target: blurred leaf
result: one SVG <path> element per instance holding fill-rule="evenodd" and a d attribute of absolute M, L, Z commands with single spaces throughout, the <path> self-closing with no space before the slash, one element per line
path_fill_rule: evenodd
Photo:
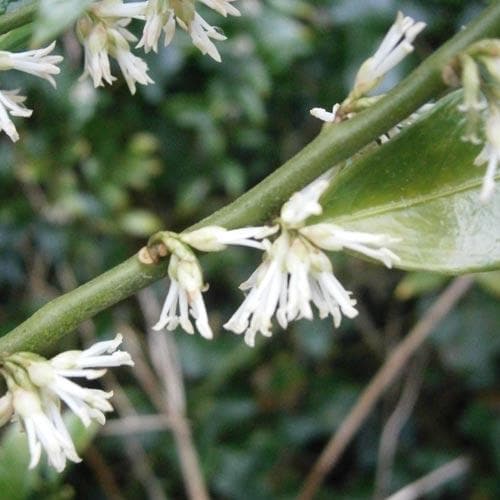
<path fill-rule="evenodd" d="M 395 297 L 400 300 L 408 300 L 425 294 L 434 291 L 443 285 L 448 278 L 439 273 L 419 272 L 413 272 L 405 275 L 403 278 L 398 284 L 394 292 Z"/>
<path fill-rule="evenodd" d="M 85 10 L 92 2 L 92 0 L 41 0 L 38 11 L 38 15 L 36 20 L 31 44 L 36 47 L 44 44 L 54 39 L 68 27 L 78 19 Z"/>
<path fill-rule="evenodd" d="M 464 116 L 456 109 L 463 96 L 459 91 L 440 100 L 431 111 L 388 143 L 367 153 L 347 167 L 333 182 L 323 201 L 325 209 L 321 220 L 332 218 L 346 229 L 376 233 L 384 233 L 402 240 L 391 247 L 403 261 L 397 266 L 406 269 L 425 270 L 452 273 L 462 273 L 474 270 L 490 270 L 500 267 L 500 190 L 496 190 L 493 200 L 486 204 L 480 203 L 479 194 L 485 169 L 476 167 L 472 164 L 480 148 L 460 141 L 464 131 Z"/>
<path fill-rule="evenodd" d="M 279 70 L 283 70 L 289 66 L 293 59 L 306 54 L 310 49 L 310 32 L 305 26 L 294 19 L 280 15 L 272 9 L 266 9 L 265 14 L 261 16 L 255 27 L 256 31 L 256 38 L 261 40 L 261 49 L 271 61 L 272 65 Z"/>
<path fill-rule="evenodd" d="M 64 473 L 60 474 L 53 470 L 48 470 L 43 482 L 40 472 L 42 465 L 32 470 L 28 470 L 29 458 L 28 445 L 26 437 L 19 424 L 12 424 L 3 434 L 0 445 L 0 491 L 3 498 L 11 500 L 23 500 L 31 496 L 41 486 L 47 487 L 46 482 L 59 483 L 64 477 Z M 99 428 L 95 423 L 85 429 L 76 416 L 67 412 L 64 417 L 66 425 L 75 445 L 77 452 L 81 455 L 87 447 Z M 65 471 L 72 465 L 68 462 Z"/>
<path fill-rule="evenodd" d="M 441 324 L 439 328 L 430 340 L 437 348 L 441 359 L 444 365 L 466 377 L 466 384 L 470 387 L 484 387 L 495 382 L 497 375 L 496 367 L 500 351 L 500 319 L 498 302 L 484 294 L 474 293 L 461 303 L 461 307 L 452 312 Z"/>
<path fill-rule="evenodd" d="M 0 490 L 5 497 L 11 500 L 19 500 L 27 498 L 30 492 L 34 489 L 35 485 L 39 479 L 39 475 L 37 470 L 28 470 L 27 468 L 29 461 L 28 447 L 25 434 L 22 433 L 19 425 L 15 424 L 10 426 L 2 437 L 0 449 Z"/>
<path fill-rule="evenodd" d="M 477 283 L 481 285 L 484 289 L 495 295 L 496 297 L 500 298 L 500 271 L 492 271 L 494 272 L 483 273 L 479 273 L 475 275 Z"/>
<path fill-rule="evenodd" d="M 120 218 L 119 223 L 120 227 L 127 233 L 134 236 L 143 237 L 147 236 L 161 229 L 162 227 L 162 221 L 154 214 L 145 210 L 136 209 L 127 213 Z"/>

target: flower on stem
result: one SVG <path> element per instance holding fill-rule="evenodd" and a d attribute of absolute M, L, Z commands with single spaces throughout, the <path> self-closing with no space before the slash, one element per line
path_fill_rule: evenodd
<path fill-rule="evenodd" d="M 254 346 L 256 333 L 260 332 L 263 336 L 271 336 L 271 320 L 277 307 L 282 311 L 286 300 L 286 285 L 287 275 L 284 267 L 287 251 L 289 246 L 288 235 L 283 234 L 265 252 L 262 263 L 246 282 L 240 284 L 240 289 L 244 291 L 249 290 L 243 302 L 224 327 L 238 334 L 245 332 L 245 342 L 250 346 Z"/>
<path fill-rule="evenodd" d="M 418 34 L 425 28 L 426 24 L 422 22 L 417 22 L 409 16 L 405 16 L 400 12 L 398 12 L 396 19 L 384 38 L 381 44 L 373 56 L 366 60 L 361 66 L 356 77 L 353 92 L 358 95 L 365 95 L 371 90 L 378 86 L 384 76 L 388 72 L 398 64 L 409 54 L 414 50 L 412 43 Z"/>
<path fill-rule="evenodd" d="M 198 250 L 208 252 L 220 251 L 226 249 L 228 245 L 246 246 L 264 250 L 265 246 L 262 240 L 278 231 L 278 226 L 269 226 L 247 227 L 231 230 L 218 226 L 207 226 L 200 229 L 178 235 L 181 241 Z"/>
<path fill-rule="evenodd" d="M 190 314 L 194 318 L 196 327 L 203 337 L 209 339 L 214 337 L 208 321 L 207 313 L 202 294 L 207 288 L 203 283 L 203 278 L 201 268 L 197 259 L 186 246 L 182 252 L 182 258 L 173 252 L 170 258 L 168 272 L 170 279 L 170 287 L 161 312 L 159 320 L 152 328 L 158 331 L 165 328 L 172 332 L 179 324 L 186 333 L 194 334 L 194 328 L 189 318 Z"/>
<path fill-rule="evenodd" d="M 384 246 L 398 241 L 386 235 L 349 231 L 329 222 L 307 225 L 305 220 L 312 215 L 320 215 L 322 210 L 319 200 L 329 185 L 331 173 L 329 172 L 292 196 L 282 207 L 279 222 L 282 233 L 272 244 L 268 244 L 261 264 L 240 289 L 249 291 L 243 302 L 224 327 L 238 334 L 245 333 L 245 343 L 254 347 L 257 332 L 265 336 L 271 336 L 272 319 L 274 315 L 282 328 L 286 328 L 291 321 L 302 319 L 313 319 L 312 303 L 318 309 L 320 318 L 332 316 L 335 326 L 339 327 L 342 315 L 352 318 L 357 315 L 356 302 L 335 276 L 329 259 L 322 250 L 339 251 L 346 248 L 380 261 L 389 267 L 399 260 L 398 256 Z"/>
<path fill-rule="evenodd" d="M 0 91 L 0 130 L 5 132 L 14 143 L 20 138 L 16 128 L 9 115 L 13 116 L 28 117 L 32 116 L 32 110 L 24 106 L 25 96 L 18 95 L 20 90 L 15 90 L 11 91 Z"/>
<path fill-rule="evenodd" d="M 6 51 L 0 51 L 0 71 L 15 70 L 25 72 L 47 80 L 55 87 L 56 85 L 53 75 L 59 74 L 60 70 L 57 65 L 62 61 L 63 57 L 56 55 L 50 55 L 55 46 L 55 41 L 51 44 L 44 48 L 15 53 Z M 19 95 L 20 89 L 7 91 L 5 90 L 0 91 L 0 131 L 4 131 L 14 143 L 19 139 L 19 135 L 15 126 L 10 116 L 31 117 L 32 110 L 24 106 L 25 96 Z"/>
<path fill-rule="evenodd" d="M 159 40 L 163 30 L 164 36 L 164 45 L 168 46 L 174 37 L 176 25 L 176 18 L 175 13 L 168 0 L 149 0 L 146 7 L 145 14 L 145 22 L 142 37 L 137 45 L 138 48 L 143 47 L 146 54 L 152 50 L 157 53 Z"/>
<path fill-rule="evenodd" d="M 278 230 L 278 226 L 247 227 L 233 230 L 229 230 L 219 226 L 208 226 L 195 230 L 179 234 L 167 231 L 159 233 L 153 237 L 152 241 L 160 241 L 171 255 L 168 270 L 170 281 L 170 287 L 161 312 L 159 321 L 152 329 L 159 330 L 166 328 L 171 331 L 180 325 L 187 333 L 194 334 L 194 328 L 188 316 L 195 318 L 195 326 L 202 336 L 208 339 L 212 338 L 213 334 L 209 324 L 206 310 L 202 294 L 208 287 L 204 283 L 200 264 L 190 247 L 200 251 L 209 252 L 217 252 L 225 249 L 230 245 L 244 246 L 260 249 L 267 248 L 265 238 Z"/>
<path fill-rule="evenodd" d="M 57 87 L 53 75 L 60 74 L 60 69 L 57 65 L 63 60 L 63 57 L 58 55 L 49 55 L 55 47 L 55 41 L 45 48 L 31 50 L 17 53 L 4 51 L 0 51 L 0 70 L 9 70 L 13 69 L 34 75 L 47 80 L 53 87 Z"/>
<path fill-rule="evenodd" d="M 50 465 L 60 472 L 64 469 L 67 460 L 75 462 L 80 461 L 62 418 L 60 405 L 62 400 L 75 413 L 85 426 L 89 426 L 92 420 L 105 424 L 105 413 L 113 410 L 109 400 L 113 393 L 96 389 L 83 387 L 69 379 L 76 378 L 97 379 L 106 372 L 106 368 L 124 365 L 133 366 L 133 361 L 127 352 L 117 350 L 122 341 L 120 334 L 114 340 L 99 342 L 84 351 L 70 351 L 62 353 L 49 360 L 33 353 L 21 352 L 3 358 L 1 372 L 7 382 L 8 392 L 2 399 L 1 411 L 3 424 L 9 411 L 19 418 L 27 434 L 31 459 L 30 468 L 35 467 L 38 463 L 43 449 L 46 453 Z"/>
<path fill-rule="evenodd" d="M 336 103 L 332 108 L 331 112 L 323 108 L 315 107 L 310 110 L 310 114 L 316 118 L 327 123 L 334 123 L 337 117 L 337 114 L 341 106 L 340 103 Z"/>
<path fill-rule="evenodd" d="M 176 25 L 178 25 L 189 34 L 193 43 L 203 54 L 207 54 L 218 62 L 222 60 L 213 40 L 221 41 L 227 39 L 217 28 L 210 25 L 196 10 L 193 0 L 150 0 L 145 11 L 145 24 L 142 37 L 137 47 L 144 47 L 145 52 L 152 50 L 156 52 L 162 32 L 164 33 L 164 45 L 167 46 L 172 40 L 175 33 Z M 233 0 L 200 0 L 206 5 L 225 17 L 229 15 L 239 16 L 240 12 L 232 4 Z"/>
<path fill-rule="evenodd" d="M 231 4 L 237 0 L 202 0 L 200 1 L 210 8 L 216 11 L 223 16 L 226 17 L 229 15 L 235 16 L 239 16 L 241 15 L 238 9 Z"/>
<path fill-rule="evenodd" d="M 358 71 L 353 88 L 345 100 L 340 104 L 335 104 L 330 112 L 323 108 L 315 107 L 310 110 L 311 115 L 327 123 L 339 122 L 352 117 L 356 113 L 375 104 L 381 96 L 365 97 L 368 93 L 379 85 L 386 73 L 398 64 L 410 53 L 414 50 L 412 43 L 416 37 L 426 26 L 424 22 L 416 22 L 410 17 L 398 12 L 396 20 L 387 33 L 375 54 L 364 62 Z"/>
<path fill-rule="evenodd" d="M 33 469 L 39 462 L 42 450 L 45 450 L 50 465 L 60 472 L 65 468 L 66 459 L 77 463 L 81 461 L 62 419 L 58 409 L 53 401 L 44 407 L 41 397 L 34 391 L 17 387 L 12 389 L 12 395 L 14 412 L 19 418 L 26 432 L 30 455 L 29 469 Z"/>
<path fill-rule="evenodd" d="M 112 76 L 109 57 L 115 58 L 125 78 L 128 88 L 133 95 L 136 91 L 136 84 L 146 85 L 154 82 L 148 74 L 148 67 L 145 61 L 131 53 L 129 42 L 134 42 L 138 40 L 126 27 L 134 17 L 140 18 L 145 11 L 146 2 L 137 2 L 126 4 L 109 0 L 94 3 L 90 6 L 88 12 L 77 21 L 77 34 L 84 48 L 84 71 L 82 78 L 90 76 L 95 87 L 103 86 L 105 82 L 111 85 L 116 78 Z"/>

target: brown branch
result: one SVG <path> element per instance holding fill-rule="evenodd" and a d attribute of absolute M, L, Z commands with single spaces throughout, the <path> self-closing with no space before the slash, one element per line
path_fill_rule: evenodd
<path fill-rule="evenodd" d="M 424 371 L 426 364 L 426 356 L 418 355 L 409 370 L 400 398 L 394 410 L 385 423 L 381 436 L 379 445 L 374 493 L 374 499 L 385 499 L 390 488 L 393 465 L 400 433 L 411 415 L 418 398 L 423 379 Z"/>
<path fill-rule="evenodd" d="M 163 412 L 168 416 L 178 452 L 184 483 L 188 497 L 192 500 L 209 500 L 208 492 L 201 469 L 200 463 L 186 414 L 186 398 L 181 366 L 178 358 L 177 347 L 173 335 L 162 332 L 152 332 L 151 328 L 160 314 L 160 306 L 157 299 L 150 289 L 145 289 L 138 293 L 138 298 L 149 332 L 147 337 L 149 345 L 150 356 L 153 366 L 162 385 L 164 398 Z"/>
<path fill-rule="evenodd" d="M 393 351 L 387 360 L 364 390 L 355 405 L 330 440 L 305 480 L 304 485 L 299 495 L 299 500 L 309 500 L 313 498 L 328 472 L 334 467 L 345 449 L 370 413 L 381 396 L 388 387 L 395 379 L 402 368 L 437 326 L 469 289 L 474 281 L 471 277 L 458 277 L 450 284 L 415 326 Z"/>

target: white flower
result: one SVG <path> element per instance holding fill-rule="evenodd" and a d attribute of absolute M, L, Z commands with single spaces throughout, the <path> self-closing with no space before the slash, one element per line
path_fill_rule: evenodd
<path fill-rule="evenodd" d="M 42 449 L 46 451 L 50 465 L 60 472 L 64 469 L 67 459 L 76 462 L 80 461 L 61 415 L 60 401 L 64 401 L 86 427 L 95 419 L 101 424 L 105 423 L 105 413 L 113 409 L 108 400 L 113 393 L 96 389 L 83 387 L 68 379 L 76 377 L 90 379 L 98 378 L 106 372 L 105 368 L 126 365 L 134 366 L 129 353 L 117 350 L 122 341 L 122 336 L 118 334 L 114 340 L 99 342 L 85 350 L 66 351 L 49 360 L 35 354 L 27 352 L 16 353 L 3 359 L 1 371 L 7 382 L 8 392 L 2 399 L 0 411 L 2 418 L 9 413 L 8 405 L 11 404 L 14 415 L 20 418 L 27 434 L 31 459 L 30 468 L 36 466 L 39 461 Z"/>
<path fill-rule="evenodd" d="M 158 42 L 163 30 L 164 36 L 164 45 L 168 46 L 174 37 L 176 25 L 176 18 L 174 10 L 170 6 L 168 0 L 150 0 L 147 5 L 145 13 L 145 23 L 142 37 L 136 47 L 144 47 L 144 51 L 147 53 L 151 50 L 157 53 L 158 47 Z"/>
<path fill-rule="evenodd" d="M 146 62 L 133 54 L 130 50 L 128 43 L 124 35 L 125 30 L 109 29 L 109 35 L 113 42 L 110 46 L 110 52 L 116 59 L 132 95 L 136 93 L 136 83 L 146 85 L 154 82 L 147 73 L 148 67 Z M 135 37 L 129 39 L 135 41 Z"/>
<path fill-rule="evenodd" d="M 280 236 L 265 253 L 262 263 L 246 282 L 240 285 L 240 290 L 250 290 L 243 302 L 224 327 L 238 334 L 245 332 L 245 342 L 250 346 L 254 346 L 256 333 L 260 332 L 263 336 L 271 336 L 272 318 L 277 307 L 282 311 L 286 306 L 287 274 L 285 266 L 286 255 L 289 248 L 289 241 L 287 233 Z M 283 317 L 281 313 L 278 318 Z"/>
<path fill-rule="evenodd" d="M 20 138 L 16 128 L 9 115 L 14 116 L 28 117 L 32 115 L 32 110 L 25 107 L 23 103 L 26 99 L 26 97 L 18 95 L 20 90 L 15 90 L 11 91 L 0 91 L 0 131 L 4 131 L 14 143 Z"/>
<path fill-rule="evenodd" d="M 194 318 L 197 329 L 204 338 L 211 339 L 213 334 L 209 324 L 206 310 L 202 295 L 204 289 L 202 273 L 200 266 L 195 256 L 186 248 L 186 254 L 181 258 L 173 252 L 170 258 L 169 267 L 170 287 L 161 312 L 159 321 L 152 328 L 157 331 L 166 327 L 169 331 L 174 330 L 179 324 L 187 333 L 194 334 L 194 329 L 188 315 Z"/>
<path fill-rule="evenodd" d="M 102 86 L 106 83 L 111 84 L 117 79 L 111 74 L 110 56 L 116 59 L 131 93 L 134 94 L 136 90 L 136 83 L 144 85 L 154 83 L 148 74 L 148 67 L 146 62 L 133 54 L 130 49 L 129 42 L 134 42 L 138 39 L 125 27 L 131 22 L 131 17 L 106 17 L 113 5 L 111 4 L 106 9 L 98 3 L 91 6 L 91 15 L 84 15 L 77 22 L 77 34 L 84 47 L 84 53 L 85 57 L 83 78 L 90 76 L 95 87 Z"/>
<path fill-rule="evenodd" d="M 310 110 L 310 114 L 316 118 L 328 123 L 333 123 L 335 120 L 338 112 L 341 106 L 338 102 L 333 107 L 331 112 L 330 112 L 323 108 L 315 107 Z"/>
<path fill-rule="evenodd" d="M 102 424 L 106 422 L 104 412 L 108 412 L 114 409 L 108 401 L 114 393 L 91 388 L 85 388 L 70 380 L 65 376 L 58 373 L 58 370 L 54 369 L 49 362 L 43 361 L 31 363 L 27 369 L 29 376 L 33 383 L 39 388 L 49 401 L 54 401 L 62 400 L 87 428 L 93 419 Z"/>
<path fill-rule="evenodd" d="M 395 22 L 389 30 L 375 54 L 364 62 L 360 68 L 356 77 L 354 88 L 361 94 L 365 94 L 379 84 L 383 76 L 414 50 L 412 43 L 415 38 L 426 26 L 424 22 L 416 22 L 410 17 L 398 12 Z"/>
<path fill-rule="evenodd" d="M 245 333 L 245 342 L 250 346 L 255 345 L 255 336 L 258 331 L 265 336 L 271 336 L 272 319 L 274 315 L 282 328 L 286 328 L 291 321 L 302 319 L 314 319 L 311 303 L 315 305 L 321 318 L 331 315 L 337 328 L 340 324 L 342 315 L 352 318 L 358 314 L 355 301 L 334 275 L 331 263 L 323 250 L 337 251 L 348 249 L 382 262 L 388 267 L 399 261 L 399 257 L 385 246 L 399 241 L 386 235 L 349 231 L 329 222 L 306 225 L 306 219 L 312 215 L 319 215 L 322 211 L 319 199 L 328 186 L 331 175 L 330 171 L 295 194 L 283 205 L 280 218 L 281 234 L 271 245 L 265 241 L 266 249 L 262 263 L 246 282 L 239 287 L 243 290 L 249 290 L 243 302 L 224 327 L 238 334 Z"/>
<path fill-rule="evenodd" d="M 26 432 L 31 459 L 29 466 L 30 470 L 37 465 L 40 459 L 42 448 L 45 450 L 50 464 L 59 472 L 63 470 L 68 459 L 76 463 L 81 461 L 77 454 L 72 441 L 64 425 L 59 411 L 52 402 L 48 408 L 43 408 L 42 401 L 37 393 L 20 387 L 16 387 L 11 390 L 14 413 L 20 418 Z"/>
<path fill-rule="evenodd" d="M 293 228 L 302 226 L 305 220 L 312 215 L 318 215 L 322 213 L 322 209 L 319 200 L 328 187 L 332 176 L 332 169 L 331 169 L 301 190 L 293 194 L 287 202 L 282 206 L 280 214 L 281 222 L 288 228 Z"/>
<path fill-rule="evenodd" d="M 278 322 L 283 329 L 287 328 L 289 322 L 303 318 L 313 320 L 312 302 L 318 309 L 322 319 L 332 314 L 335 326 L 339 326 L 342 313 L 351 318 L 356 316 L 355 302 L 334 276 L 330 262 L 324 253 L 300 236 L 291 236 L 285 230 L 265 253 L 262 263 L 247 281 L 239 287 L 243 290 L 250 290 L 240 307 L 223 327 L 238 334 L 245 333 L 245 342 L 250 346 L 254 346 L 256 333 L 260 332 L 264 336 L 271 336 L 272 318 L 275 313 Z"/>
<path fill-rule="evenodd" d="M 232 230 L 228 230 L 219 226 L 207 226 L 187 233 L 183 233 L 179 235 L 181 241 L 198 250 L 206 252 L 211 252 L 220 251 L 226 249 L 228 245 L 234 245 L 251 247 L 259 249 L 264 249 L 264 244 L 261 240 L 274 233 L 278 230 L 278 226 L 272 226 L 248 227 Z"/>
<path fill-rule="evenodd" d="M 334 251 L 339 251 L 344 249 L 348 249 L 384 263 L 390 269 L 394 263 L 399 262 L 399 257 L 386 247 L 401 240 L 384 234 L 380 234 L 349 231 L 342 228 L 332 223 L 325 222 L 304 227 L 300 229 L 300 234 L 304 236 L 316 246 L 325 250 Z"/>
<path fill-rule="evenodd" d="M 49 55 L 55 47 L 55 41 L 51 44 L 44 48 L 15 53 L 6 51 L 0 51 L 0 70 L 8 70 L 13 69 L 31 74 L 47 80 L 55 87 L 56 85 L 53 75 L 59 74 L 60 70 L 57 65 L 63 60 L 63 56 L 53 55 Z"/>
<path fill-rule="evenodd" d="M 33 384 L 40 388 L 49 400 L 62 400 L 80 419 L 85 426 L 90 425 L 91 420 L 95 419 L 102 424 L 106 423 L 104 412 L 113 411 L 112 405 L 107 401 L 114 393 L 90 388 L 84 388 L 68 378 L 81 377 L 88 379 L 95 379 L 100 377 L 107 371 L 102 368 L 126 365 L 133 366 L 134 364 L 130 356 L 127 352 L 116 350 L 122 342 L 122 337 L 119 333 L 113 341 L 98 342 L 88 349 L 83 351 L 70 351 L 57 355 L 49 361 L 42 360 L 25 363 L 28 374 Z"/>
<path fill-rule="evenodd" d="M 89 75 L 92 79 L 94 87 L 103 86 L 103 80 L 111 85 L 116 78 L 112 76 L 110 66 L 109 56 L 107 44 L 107 31 L 104 24 L 98 23 L 94 26 L 90 27 L 87 22 L 87 18 L 82 18 L 77 25 L 77 31 L 84 48 L 84 72 L 81 77 L 82 79 Z"/>
<path fill-rule="evenodd" d="M 483 203 L 489 201 L 493 195 L 495 188 L 495 178 L 500 160 L 500 109 L 496 107 L 491 107 L 489 115 L 486 124 L 485 132 L 486 136 L 486 143 L 483 149 L 475 160 L 475 165 L 479 166 L 487 162 L 487 167 L 483 182 L 480 199 Z"/>
<path fill-rule="evenodd" d="M 56 65 L 62 61 L 62 56 L 50 55 L 55 46 L 54 42 L 45 48 L 15 53 L 4 51 L 0 51 L 0 70 L 9 70 L 13 69 L 34 75 L 47 80 L 55 87 L 56 85 L 53 76 L 59 74 L 60 70 Z M 33 111 L 22 105 L 26 99 L 24 96 L 19 95 L 20 90 L 6 91 L 0 91 L 0 130 L 5 132 L 13 142 L 17 141 L 19 137 L 17 130 L 9 115 L 13 116 L 30 117 Z"/>
<path fill-rule="evenodd" d="M 164 36 L 164 45 L 166 46 L 172 41 L 177 24 L 190 35 L 193 43 L 203 54 L 207 54 L 219 63 L 221 60 L 220 55 L 212 40 L 225 40 L 226 38 L 219 30 L 206 22 L 201 15 L 197 13 L 193 1 L 183 2 L 164 0 L 150 0 L 145 11 L 145 24 L 142 37 L 137 47 L 144 47 L 145 52 L 157 51 L 159 40 L 163 30 Z M 200 0 L 206 5 L 225 17 L 229 15 L 239 16 L 240 12 L 232 4 L 233 0 Z"/>
<path fill-rule="evenodd" d="M 135 2 L 129 2 L 125 3 L 121 0 L 101 0 L 103 1 L 94 2 L 91 7 L 92 14 L 102 18 L 114 18 L 118 19 L 129 18 L 133 18 L 142 19 L 145 14 L 149 2 L 145 1 Z"/>
<path fill-rule="evenodd" d="M 235 8 L 231 3 L 237 0 L 201 0 L 202 4 L 203 3 L 212 9 L 216 11 L 225 17 L 228 15 L 236 16 L 240 16 L 241 14 L 238 9 Z"/>
<path fill-rule="evenodd" d="M 226 37 L 216 28 L 207 23 L 199 14 L 195 12 L 193 20 L 186 25 L 178 19 L 180 26 L 185 28 L 188 32 L 194 45 L 205 55 L 207 54 L 217 62 L 221 62 L 221 57 L 215 45 L 211 39 L 221 41 L 226 40 Z"/>
<path fill-rule="evenodd" d="M 105 368 L 121 366 L 123 365 L 134 366 L 134 364 L 129 353 L 116 349 L 121 345 L 123 338 L 120 333 L 113 340 L 98 342 L 86 350 L 67 351 L 56 356 L 49 361 L 51 365 L 59 375 L 66 377 L 83 377 L 87 379 L 93 379 L 98 378 L 106 372 Z"/>

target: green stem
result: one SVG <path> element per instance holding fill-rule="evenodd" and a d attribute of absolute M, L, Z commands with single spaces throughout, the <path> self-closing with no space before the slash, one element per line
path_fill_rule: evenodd
<path fill-rule="evenodd" d="M 38 8 L 38 0 L 34 0 L 34 1 L 15 10 L 4 15 L 0 16 L 0 35 L 4 34 L 10 31 L 20 27 L 26 24 L 33 22 Z"/>
<path fill-rule="evenodd" d="M 24 25 L 9 32 L 0 36 L 0 50 L 7 51 L 13 51 L 25 47 L 28 43 L 32 35 L 33 27 L 33 23 L 29 23 Z"/>
<path fill-rule="evenodd" d="M 212 224 L 233 228 L 268 221 L 276 214 L 281 204 L 293 193 L 339 162 L 350 157 L 383 133 L 394 126 L 432 98 L 438 97 L 445 89 L 441 74 L 444 67 L 455 56 L 472 43 L 482 38 L 500 36 L 500 2 L 495 2 L 463 30 L 445 44 L 425 61 L 375 106 L 361 113 L 353 119 L 325 129 L 307 146 L 259 184 L 235 201 L 198 223 L 195 227 Z M 50 302 L 12 331 L 0 339 L 0 352 L 13 352 L 23 350 L 42 351 L 79 325 L 84 320 L 122 300 L 162 277 L 166 274 L 166 263 L 148 266 L 139 263 L 135 256 L 84 285 Z"/>

